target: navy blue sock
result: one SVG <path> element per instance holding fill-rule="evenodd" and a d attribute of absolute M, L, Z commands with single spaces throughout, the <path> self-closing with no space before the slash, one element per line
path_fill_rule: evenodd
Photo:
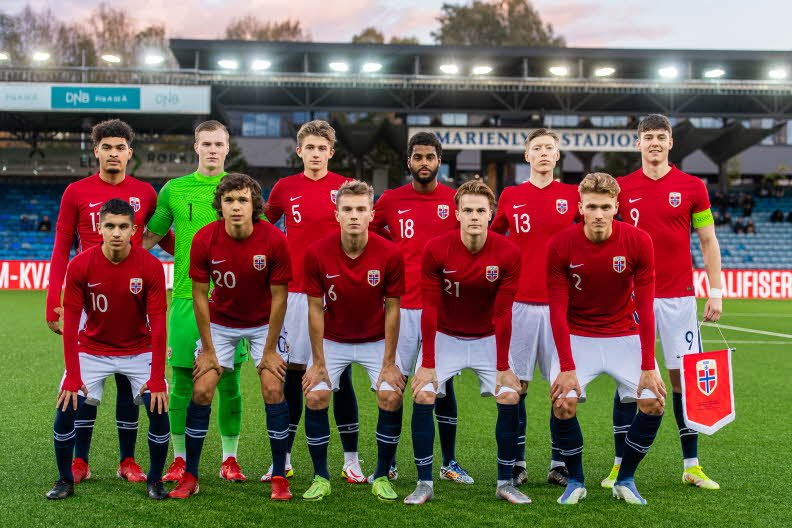
<path fill-rule="evenodd" d="M 64 412 L 60 408 L 56 409 L 53 432 L 55 457 L 60 479 L 69 482 L 73 482 L 74 480 L 71 468 L 76 433 L 75 430 L 75 418 L 76 412 L 70 404 Z M 78 395 L 78 409 L 85 405 L 85 398 Z"/>
<path fill-rule="evenodd" d="M 433 417 L 434 405 L 426 404 L 414 403 L 411 427 L 415 461 L 417 468 L 418 476 L 418 480 L 425 481 L 432 481 L 433 448 L 434 440 L 434 428 Z"/>
<path fill-rule="evenodd" d="M 518 405 L 518 418 L 517 439 L 515 456 L 516 462 L 525 462 L 525 447 L 527 424 L 527 415 L 525 403 L 526 394 L 521 394 Z"/>
<path fill-rule="evenodd" d="M 147 481 L 151 483 L 160 481 L 168 452 L 168 446 L 170 438 L 170 427 L 169 416 L 167 412 L 159 413 L 150 411 L 151 394 L 147 392 L 142 397 L 149 420 L 148 441 L 150 461 L 149 471 L 147 475 Z"/>
<path fill-rule="evenodd" d="M 562 466 L 565 466 L 565 462 L 558 446 L 558 440 L 557 425 L 551 406 L 550 413 L 549 429 L 551 440 L 551 468 Z"/>
<path fill-rule="evenodd" d="M 93 430 L 97 414 L 97 407 L 93 405 L 80 405 L 77 410 L 74 422 L 75 433 L 74 454 L 75 458 L 80 458 L 88 462 Z"/>
<path fill-rule="evenodd" d="M 672 392 L 673 408 L 676 421 L 684 459 L 698 458 L 698 433 L 692 429 L 688 428 L 684 420 L 683 399 L 681 393 Z"/>
<path fill-rule="evenodd" d="M 305 371 L 299 370 L 287 370 L 285 378 L 284 389 L 284 395 L 289 411 L 289 435 L 287 439 L 287 452 L 291 453 L 295 437 L 302 413 L 303 409 L 303 398 L 302 379 Z"/>
<path fill-rule="evenodd" d="M 305 429 L 309 452 L 313 462 L 314 470 L 315 475 L 328 479 L 330 478 L 327 463 L 327 453 L 330 435 L 328 415 L 328 409 L 313 410 L 306 407 L 305 412 Z"/>
<path fill-rule="evenodd" d="M 584 483 L 584 476 L 582 460 L 583 444 L 582 432 L 577 417 L 575 416 L 569 419 L 560 419 L 554 416 L 553 419 L 555 423 L 557 434 L 557 440 L 560 452 L 563 458 L 570 476 L 569 479 L 580 483 Z"/>
<path fill-rule="evenodd" d="M 456 460 L 455 448 L 458 419 L 458 414 L 457 403 L 454 390 L 453 379 L 450 379 L 446 382 L 444 398 L 436 398 L 435 409 L 435 413 L 438 426 L 438 432 L 443 461 L 443 465 L 447 465 L 452 461 Z"/>
<path fill-rule="evenodd" d="M 333 393 L 333 411 L 339 434 L 342 446 L 344 452 L 357 452 L 358 448 L 359 426 L 358 405 L 352 381 L 352 368 L 350 364 L 343 372 L 340 378 L 339 386 L 339 390 Z"/>
<path fill-rule="evenodd" d="M 376 469 L 374 473 L 375 478 L 387 476 L 397 448 L 402 428 L 402 424 L 403 408 L 400 407 L 397 411 L 390 411 L 379 409 L 379 413 L 376 433 L 376 437 L 378 448 L 378 456 Z"/>
<path fill-rule="evenodd" d="M 188 406 L 187 411 L 185 435 L 186 451 L 186 470 L 198 479 L 198 469 L 203 445 L 209 426 L 209 420 L 211 412 L 211 404 L 205 405 L 201 405 L 191 400 Z"/>
<path fill-rule="evenodd" d="M 284 401 L 277 404 L 265 404 L 266 421 L 273 462 L 273 468 L 272 475 L 285 477 L 285 465 L 289 433 L 289 409 L 287 403 Z"/>
<path fill-rule="evenodd" d="M 517 432 L 519 420 L 518 415 L 518 404 L 503 404 L 497 403 L 498 413 L 496 427 L 498 480 L 511 480 L 515 461 L 515 456 L 517 448 Z"/>
<path fill-rule="evenodd" d="M 639 411 L 635 417 L 625 440 L 625 445 L 624 454 L 617 479 L 619 481 L 628 480 L 632 480 L 638 465 L 649 450 L 655 438 L 661 423 L 662 415 L 649 415 Z"/>
<path fill-rule="evenodd" d="M 624 451 L 624 441 L 637 412 L 637 402 L 622 403 L 617 389 L 614 396 L 612 416 L 613 424 L 614 451 L 616 457 L 622 458 Z"/>
<path fill-rule="evenodd" d="M 117 387 L 116 412 L 116 417 L 118 433 L 120 460 L 135 456 L 135 451 L 138 427 L 139 415 L 139 406 L 135 404 L 130 382 L 127 377 L 121 374 L 115 374 L 115 379 Z"/>

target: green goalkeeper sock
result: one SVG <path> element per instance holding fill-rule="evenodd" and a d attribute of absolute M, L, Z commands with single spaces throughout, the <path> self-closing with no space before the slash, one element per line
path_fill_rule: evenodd
<path fill-rule="evenodd" d="M 173 373 L 169 406 L 169 416 L 174 458 L 180 457 L 186 460 L 185 432 L 186 424 L 186 416 L 187 408 L 191 399 L 193 386 L 191 368 L 173 367 Z"/>
<path fill-rule="evenodd" d="M 220 379 L 217 387 L 218 399 L 218 424 L 221 436 L 223 451 L 223 461 L 230 456 L 236 457 L 242 418 L 242 400 L 240 380 L 242 363 L 235 364 L 233 372 L 225 372 Z"/>

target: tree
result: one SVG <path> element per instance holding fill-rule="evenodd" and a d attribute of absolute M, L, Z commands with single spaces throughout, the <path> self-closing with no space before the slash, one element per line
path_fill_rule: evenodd
<path fill-rule="evenodd" d="M 304 31 L 299 20 L 293 20 L 289 19 L 279 22 L 263 22 L 254 15 L 247 15 L 240 18 L 233 19 L 226 28 L 226 39 L 269 41 L 288 41 L 292 42 L 311 41 L 310 35 Z"/>
<path fill-rule="evenodd" d="M 385 40 L 383 33 L 374 27 L 367 27 L 358 34 L 354 35 L 352 39 L 352 44 L 384 44 Z"/>
<path fill-rule="evenodd" d="M 415 36 L 407 37 L 397 37 L 395 36 L 390 39 L 389 44 L 396 45 L 420 45 L 419 40 Z"/>
<path fill-rule="evenodd" d="M 529 0 L 475 0 L 467 5 L 443 4 L 441 14 L 437 19 L 440 24 L 439 30 L 431 33 L 436 42 L 443 45 L 538 46 L 560 47 L 566 45 L 563 37 L 555 36 L 551 25 L 543 23 L 538 13 Z"/>

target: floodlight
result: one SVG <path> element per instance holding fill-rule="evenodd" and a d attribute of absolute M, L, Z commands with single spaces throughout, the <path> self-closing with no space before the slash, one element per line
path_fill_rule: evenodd
<path fill-rule="evenodd" d="M 382 64 L 377 62 L 367 62 L 362 65 L 362 71 L 365 73 L 374 73 L 379 72 L 382 68 Z"/>
<path fill-rule="evenodd" d="M 613 75 L 615 72 L 615 68 L 610 66 L 603 66 L 595 69 L 594 74 L 596 77 L 607 77 Z"/>
<path fill-rule="evenodd" d="M 678 77 L 679 73 L 677 68 L 673 66 L 666 66 L 659 69 L 658 72 L 659 76 L 664 79 L 674 79 Z"/>
<path fill-rule="evenodd" d="M 349 63 L 340 61 L 330 62 L 329 65 L 330 69 L 336 72 L 344 73 L 349 71 Z"/>
<path fill-rule="evenodd" d="M 564 65 L 556 65 L 549 67 L 548 71 L 554 76 L 567 76 L 569 73 L 569 68 Z"/>
<path fill-rule="evenodd" d="M 723 77 L 725 74 L 725 70 L 719 67 L 715 67 L 708 70 L 704 71 L 704 77 L 709 79 L 713 79 Z"/>
<path fill-rule="evenodd" d="M 217 61 L 218 66 L 226 70 L 237 70 L 239 67 L 239 62 L 235 59 L 221 59 Z"/>
<path fill-rule="evenodd" d="M 269 69 L 272 65 L 271 61 L 262 59 L 256 59 L 251 62 L 250 70 L 255 71 L 261 71 Z"/>
<path fill-rule="evenodd" d="M 51 56 L 49 52 L 43 51 L 37 51 L 33 53 L 32 57 L 34 61 L 39 62 L 44 62 L 48 60 L 49 60 L 50 56 Z"/>
<path fill-rule="evenodd" d="M 442 73 L 449 75 L 455 75 L 459 73 L 459 66 L 455 64 L 451 63 L 443 64 L 438 67 Z"/>
<path fill-rule="evenodd" d="M 121 58 L 117 55 L 113 54 L 103 54 L 102 56 L 101 54 L 101 59 L 107 62 L 112 64 L 116 64 L 121 62 Z"/>
<path fill-rule="evenodd" d="M 493 70 L 494 69 L 490 66 L 481 64 L 483 65 L 475 65 L 471 70 L 473 75 L 486 75 L 490 74 Z"/>

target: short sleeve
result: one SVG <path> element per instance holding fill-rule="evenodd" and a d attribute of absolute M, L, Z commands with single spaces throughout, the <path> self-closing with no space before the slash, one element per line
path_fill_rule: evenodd
<path fill-rule="evenodd" d="M 287 284 L 292 279 L 291 262 L 288 247 L 288 243 L 285 235 L 276 228 L 269 226 L 273 238 L 271 259 L 268 264 L 270 267 L 270 284 Z"/>
<path fill-rule="evenodd" d="M 149 220 L 146 228 L 157 235 L 164 236 L 169 230 L 173 222 L 173 214 L 171 210 L 169 197 L 170 193 L 170 181 L 163 186 L 157 198 L 156 208 L 152 216 Z"/>
<path fill-rule="evenodd" d="M 706 186 L 702 181 L 696 178 L 695 189 L 693 196 L 692 212 L 695 214 L 711 209 L 711 206 Z"/>
<path fill-rule="evenodd" d="M 374 216 L 369 225 L 369 231 L 373 232 L 382 236 L 388 237 L 390 236 L 388 228 L 387 217 L 387 203 L 390 195 L 389 191 L 385 191 L 376 202 L 374 206 Z"/>
<path fill-rule="evenodd" d="M 385 297 L 399 297 L 403 295 L 405 290 L 404 273 L 404 261 L 400 251 L 393 250 L 387 262 L 387 267 L 385 271 L 386 281 Z"/>
<path fill-rule="evenodd" d="M 211 274 L 209 263 L 209 249 L 203 235 L 204 230 L 202 228 L 193 239 L 190 254 L 190 261 L 189 276 L 194 281 L 202 283 L 209 283 Z"/>
<path fill-rule="evenodd" d="M 265 208 L 264 214 L 270 223 L 275 224 L 283 215 L 283 207 L 281 195 L 282 195 L 281 189 L 282 185 L 280 180 L 273 187 L 268 198 Z"/>
<path fill-rule="evenodd" d="M 313 297 L 323 297 L 325 292 L 321 278 L 321 271 L 318 256 L 318 251 L 312 248 L 306 252 L 304 260 L 304 272 L 303 285 L 306 295 Z"/>
<path fill-rule="evenodd" d="M 509 189 L 505 189 L 502 193 L 498 202 L 496 214 L 491 225 L 491 230 L 500 234 L 506 234 L 509 228 L 509 224 L 506 212 L 507 205 L 509 198 Z"/>

